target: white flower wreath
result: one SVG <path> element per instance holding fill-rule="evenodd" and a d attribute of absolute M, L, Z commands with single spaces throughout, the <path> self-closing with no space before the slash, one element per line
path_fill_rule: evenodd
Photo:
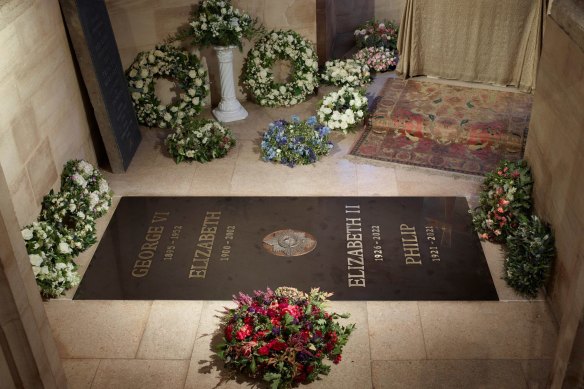
<path fill-rule="evenodd" d="M 247 57 L 244 72 L 243 84 L 259 105 L 272 107 L 279 106 L 292 106 L 305 100 L 318 86 L 318 60 L 313 44 L 293 31 L 273 31 L 263 36 L 250 51 Z M 292 65 L 290 77 L 290 82 L 284 84 L 275 82 L 271 67 L 279 60 L 289 60 Z"/>
<path fill-rule="evenodd" d="M 317 115 L 320 122 L 333 130 L 340 130 L 345 134 L 355 127 L 355 125 L 363 119 L 368 108 L 368 102 L 362 91 L 348 86 L 343 86 L 339 91 L 330 93 L 321 100 Z"/>
<path fill-rule="evenodd" d="M 207 74 L 198 57 L 169 45 L 161 45 L 152 50 L 139 53 L 127 73 L 127 77 L 133 104 L 136 112 L 139 123 L 151 127 L 157 126 L 161 128 L 169 127 L 176 123 L 182 123 L 183 118 L 200 113 L 209 90 L 209 86 L 206 81 Z M 181 90 L 178 101 L 167 106 L 163 105 L 155 94 L 155 79 L 167 77 L 174 81 Z"/>

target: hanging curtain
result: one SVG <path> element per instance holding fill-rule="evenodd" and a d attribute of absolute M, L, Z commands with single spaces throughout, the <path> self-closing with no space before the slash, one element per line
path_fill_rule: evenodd
<path fill-rule="evenodd" d="M 398 41 L 400 61 L 396 70 L 405 77 L 424 75 L 450 79 L 515 86 L 524 91 L 530 91 L 534 89 L 541 43 L 545 6 L 545 0 L 407 0 L 402 17 Z"/>

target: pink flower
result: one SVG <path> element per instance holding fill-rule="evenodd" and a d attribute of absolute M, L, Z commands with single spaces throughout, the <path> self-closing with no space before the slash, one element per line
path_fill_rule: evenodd
<path fill-rule="evenodd" d="M 247 337 L 250 336 L 253 330 L 253 329 L 250 325 L 246 324 L 245 325 L 241 327 L 239 331 L 238 330 L 236 336 L 238 340 L 243 340 Z"/>
<path fill-rule="evenodd" d="M 294 318 L 298 318 L 300 317 L 302 313 L 300 308 L 298 306 L 294 305 L 289 305 L 282 310 L 283 313 L 287 313 L 294 317 Z"/>

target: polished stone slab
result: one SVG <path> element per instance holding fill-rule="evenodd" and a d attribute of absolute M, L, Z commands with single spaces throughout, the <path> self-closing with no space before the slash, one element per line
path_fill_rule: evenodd
<path fill-rule="evenodd" d="M 473 232 L 466 199 L 461 197 L 123 197 L 120 202 L 75 295 L 75 299 L 174 300 L 226 300 L 239 291 L 250 292 L 268 287 L 290 286 L 305 290 L 315 287 L 334 293 L 334 300 L 498 300 L 497 294 L 477 235 Z"/>

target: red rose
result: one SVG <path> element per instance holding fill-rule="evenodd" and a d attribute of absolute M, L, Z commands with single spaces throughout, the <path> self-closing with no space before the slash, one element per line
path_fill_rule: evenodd
<path fill-rule="evenodd" d="M 333 361 L 334 364 L 338 364 L 341 361 L 342 357 L 340 354 L 336 356 Z"/>
<path fill-rule="evenodd" d="M 287 348 L 287 344 L 274 339 L 269 344 L 269 346 L 272 350 L 277 351 L 281 351 Z"/>
<path fill-rule="evenodd" d="M 314 365 L 311 365 L 306 368 L 306 372 L 309 374 L 313 372 L 314 368 Z"/>
<path fill-rule="evenodd" d="M 250 325 L 246 324 L 240 328 L 236 335 L 237 339 L 242 340 L 251 335 L 252 331 L 252 327 Z"/>
<path fill-rule="evenodd" d="M 270 319 L 271 322 L 273 326 L 280 326 L 280 320 L 277 318 L 274 317 Z"/>
<path fill-rule="evenodd" d="M 262 356 L 267 356 L 269 353 L 270 349 L 268 345 L 264 345 L 258 349 L 258 354 Z"/>
<path fill-rule="evenodd" d="M 232 334 L 233 330 L 233 325 L 231 324 L 225 328 L 224 334 L 225 332 L 225 337 L 228 342 L 231 342 L 233 338 Z"/>
<path fill-rule="evenodd" d="M 244 319 L 244 323 L 247 324 L 252 324 L 253 319 L 252 318 L 248 316 L 249 317 L 245 317 Z"/>

